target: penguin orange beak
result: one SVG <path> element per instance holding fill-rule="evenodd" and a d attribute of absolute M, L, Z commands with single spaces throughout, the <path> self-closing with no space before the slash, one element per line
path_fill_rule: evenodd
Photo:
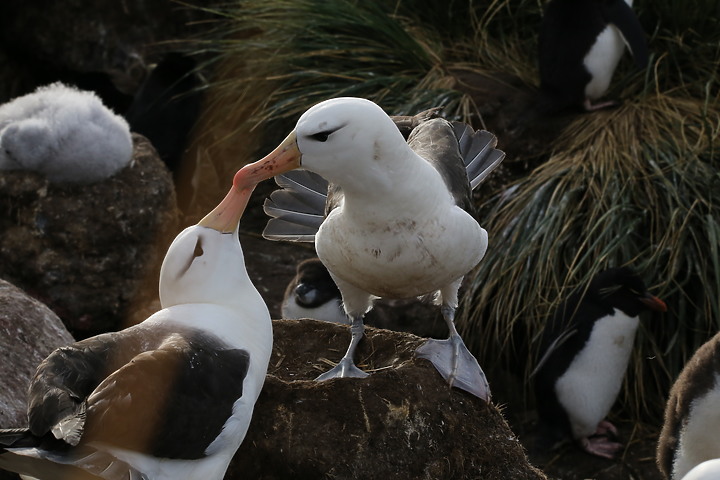
<path fill-rule="evenodd" d="M 255 162 L 245 166 L 237 172 L 234 178 L 234 185 L 239 188 L 252 188 L 260 182 L 277 175 L 300 167 L 302 155 L 298 146 L 296 132 L 292 131 L 282 143 L 266 156 Z"/>
<path fill-rule="evenodd" d="M 232 233 L 237 230 L 240 220 L 247 206 L 250 197 L 255 186 L 239 189 L 234 185 L 220 204 L 216 207 L 199 222 L 198 225 L 216 230 L 222 233 Z"/>
<path fill-rule="evenodd" d="M 647 293 L 642 297 L 641 296 L 640 301 L 652 310 L 662 312 L 664 312 L 668 309 L 664 301 L 657 297 L 648 293 Z"/>

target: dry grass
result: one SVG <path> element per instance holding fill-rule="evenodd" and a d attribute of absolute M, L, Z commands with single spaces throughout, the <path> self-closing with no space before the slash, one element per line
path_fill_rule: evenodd
<path fill-rule="evenodd" d="M 699 100 L 656 94 L 628 103 L 617 109 L 579 117 L 564 130 L 550 159 L 499 196 L 484 224 L 491 237 L 490 249 L 469 284 L 460 325 L 475 350 L 482 353 L 486 367 L 494 364 L 528 373 L 533 369 L 543 322 L 571 287 L 587 283 L 596 272 L 610 266 L 630 265 L 639 271 L 651 289 L 668 303 L 669 311 L 662 320 L 643 323 L 623 399 L 635 413 L 658 410 L 669 384 L 692 351 L 718 328 L 718 315 L 720 215 L 720 180 L 714 160 L 720 121 L 720 111 Z M 515 365 L 517 355 L 524 360 L 525 365 Z"/>
<path fill-rule="evenodd" d="M 633 99 L 618 109 L 578 117 L 563 131 L 546 163 L 519 180 L 483 207 L 491 213 L 482 222 L 491 237 L 490 250 L 474 276 L 468 278 L 461 328 L 486 367 L 512 365 L 520 354 L 522 373 L 531 370 L 542 321 L 567 291 L 608 265 L 633 265 L 671 309 L 660 321 L 644 321 L 622 399 L 636 417 L 642 412 L 657 413 L 670 382 L 697 345 L 719 328 L 720 273 L 717 150 L 720 94 L 720 5 L 714 0 L 691 0 L 682 4 L 673 0 L 637 0 L 635 7 L 649 37 L 652 65 L 645 73 L 631 70 L 627 61 L 620 65 L 608 97 Z M 239 165 L 253 159 L 254 149 L 269 147 L 285 136 L 300 114 L 311 105 L 327 98 L 348 95 L 371 98 L 394 114 L 414 113 L 429 107 L 445 105 L 444 115 L 480 124 L 479 106 L 459 91 L 452 70 L 466 68 L 487 74 L 510 74 L 529 86 L 537 84 L 536 35 L 544 0 L 454 0 L 446 3 L 429 0 L 364 1 L 342 0 L 240 0 L 218 11 L 218 35 L 195 45 L 196 50 L 215 53 L 215 77 L 197 145 L 196 183 L 201 191 L 226 192 L 222 181 Z"/>

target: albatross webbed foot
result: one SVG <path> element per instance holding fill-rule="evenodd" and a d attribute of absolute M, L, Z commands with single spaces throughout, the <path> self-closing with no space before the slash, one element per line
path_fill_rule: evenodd
<path fill-rule="evenodd" d="M 354 363 L 351 358 L 343 358 L 337 365 L 330 370 L 322 374 L 315 379 L 317 381 L 322 381 L 334 378 L 363 378 L 369 376 L 369 374 L 363 371 L 354 365 Z"/>
<path fill-rule="evenodd" d="M 450 338 L 442 340 L 429 339 L 416 350 L 416 356 L 431 361 L 435 367 L 451 387 L 455 386 L 477 396 L 485 401 L 489 401 L 491 395 L 489 385 L 484 373 L 475 358 L 466 347 L 458 334 L 451 334 Z"/>
<path fill-rule="evenodd" d="M 364 325 L 362 315 L 358 315 L 353 318 L 351 328 L 351 341 L 347 351 L 344 356 L 337 365 L 330 370 L 322 374 L 315 379 L 317 381 L 322 381 L 334 378 L 363 378 L 370 375 L 356 367 L 353 360 L 355 351 L 360 341 L 364 335 Z"/>

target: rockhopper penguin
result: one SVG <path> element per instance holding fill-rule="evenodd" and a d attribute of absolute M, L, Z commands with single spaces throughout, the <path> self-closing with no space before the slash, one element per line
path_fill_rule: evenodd
<path fill-rule="evenodd" d="M 626 46 L 631 50 L 637 68 L 645 68 L 648 62 L 648 51 L 642 28 L 632 9 L 632 0 L 552 0 L 547 6 L 544 16 L 539 37 L 539 60 L 541 99 L 540 110 L 550 113 L 569 107 L 582 105 L 586 111 L 594 110 L 614 105 L 614 102 L 591 103 L 604 95 L 608 88 L 613 74 Z"/>
<path fill-rule="evenodd" d="M 534 385 L 541 433 L 552 443 L 570 437 L 574 438 L 586 452 L 611 459 L 621 445 L 609 439 L 617 433 L 616 428 L 605 419 L 619 392 L 629 360 L 639 320 L 639 314 L 646 310 L 665 311 L 666 307 L 663 301 L 648 293 L 641 279 L 628 268 L 612 268 L 597 274 L 587 288 L 578 288 L 558 307 L 543 333 L 541 350 L 542 356 L 534 373 Z"/>

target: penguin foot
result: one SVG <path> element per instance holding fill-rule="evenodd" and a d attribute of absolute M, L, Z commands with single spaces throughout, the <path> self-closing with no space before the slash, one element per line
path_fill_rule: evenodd
<path fill-rule="evenodd" d="M 364 378 L 370 375 L 369 374 L 356 367 L 352 359 L 345 357 L 334 367 L 330 370 L 322 374 L 315 379 L 317 381 L 323 381 L 335 378 Z"/>
<path fill-rule="evenodd" d="M 603 436 L 592 436 L 579 439 L 579 443 L 582 449 L 588 453 L 602 458 L 613 459 L 615 455 L 623 446 L 621 443 L 614 442 Z"/>
<path fill-rule="evenodd" d="M 473 394 L 487 402 L 491 399 L 490 388 L 484 373 L 475 358 L 466 347 L 459 335 L 452 335 L 447 340 L 441 340 L 429 339 L 415 351 L 416 357 L 429 360 L 452 388 L 454 386 Z"/>
<path fill-rule="evenodd" d="M 586 98 L 583 104 L 585 111 L 590 112 L 608 108 L 616 107 L 620 105 L 620 103 L 616 101 L 608 101 L 592 104 L 590 100 Z"/>
<path fill-rule="evenodd" d="M 602 436 L 616 438 L 618 437 L 618 430 L 613 424 L 606 420 L 602 420 L 597 426 L 596 432 L 595 432 L 594 436 Z"/>

